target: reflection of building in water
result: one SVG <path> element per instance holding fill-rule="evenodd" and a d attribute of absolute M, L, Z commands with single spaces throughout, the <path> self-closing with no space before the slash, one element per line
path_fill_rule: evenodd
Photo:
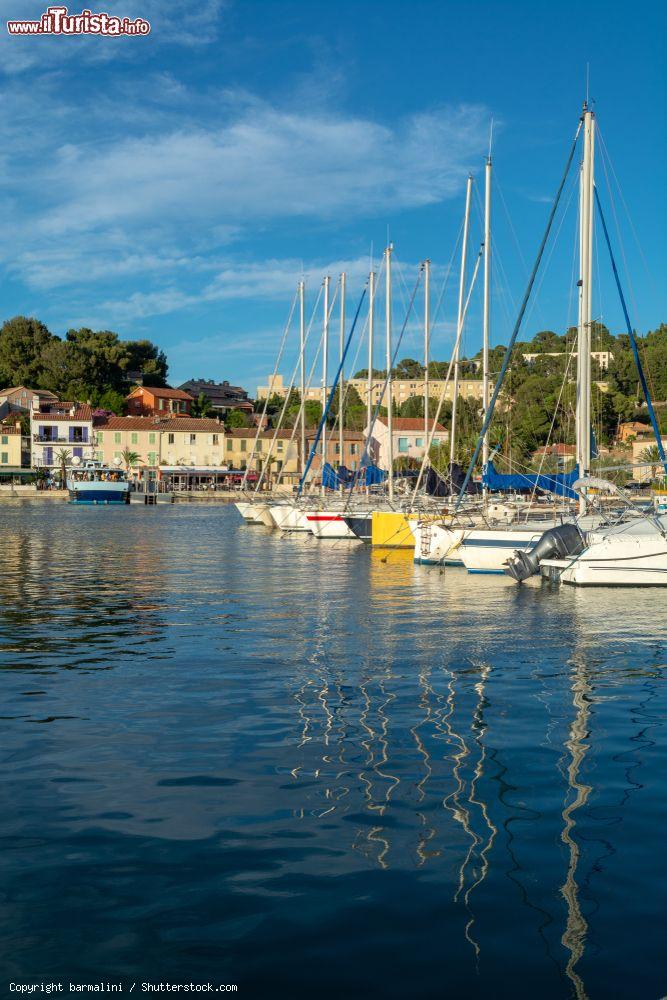
<path fill-rule="evenodd" d="M 579 774 L 588 750 L 588 723 L 591 700 L 591 688 L 586 677 L 585 668 L 581 663 L 575 666 L 572 686 L 573 702 L 576 711 L 569 732 L 569 737 L 565 744 L 569 753 L 569 759 L 567 763 L 568 801 L 562 813 L 564 826 L 560 837 L 568 850 L 568 868 L 565 882 L 560 890 L 567 904 L 567 922 L 562 938 L 562 944 L 570 952 L 565 971 L 573 985 L 577 1000 L 586 1000 L 587 996 L 583 981 L 576 968 L 584 953 L 588 925 L 582 913 L 579 901 L 579 893 L 576 877 L 580 856 L 580 848 L 574 835 L 576 823 L 575 813 L 585 805 L 591 792 L 591 786 L 579 782 Z"/>

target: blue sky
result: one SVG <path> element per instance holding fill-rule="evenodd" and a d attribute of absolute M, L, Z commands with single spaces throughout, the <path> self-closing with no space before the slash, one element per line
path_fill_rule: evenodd
<path fill-rule="evenodd" d="M 587 61 L 606 158 L 598 158 L 598 180 L 624 270 L 634 323 L 641 331 L 666 321 L 665 246 L 666 69 L 662 49 L 667 17 L 656 3 L 437 2 L 230 0 L 109 0 L 89 8 L 147 18 L 153 27 L 149 38 L 16 38 L 0 33 L 2 103 L 0 157 L 1 295 L 3 319 L 18 313 L 37 315 L 61 336 L 71 325 L 116 330 L 122 337 L 150 337 L 168 352 L 172 384 L 193 376 L 230 379 L 253 390 L 270 372 L 296 283 L 304 272 L 311 307 L 324 274 L 349 270 L 349 310 L 360 293 L 372 248 L 379 256 L 389 236 L 397 249 L 395 323 L 399 327 L 420 260 L 431 257 L 435 299 L 460 231 L 466 173 L 474 171 L 480 196 L 490 120 L 495 120 L 493 341 L 506 342 L 576 125 L 585 89 Z M 524 334 L 546 327 L 561 331 L 575 319 L 572 275 L 577 200 L 573 174 L 543 280 Z M 621 329 L 621 316 L 602 252 L 595 276 L 594 312 L 616 332 Z M 455 276 L 448 287 L 432 340 L 435 357 L 448 357 L 455 307 Z M 47 5 L 36 0 L 2 0 L 2 18 L 39 17 Z M 464 344 L 472 354 L 481 343 L 479 290 L 474 291 Z M 400 355 L 419 354 L 417 314 Z M 470 246 L 482 236 L 476 197 Z M 604 170 L 619 180 L 611 196 Z"/>

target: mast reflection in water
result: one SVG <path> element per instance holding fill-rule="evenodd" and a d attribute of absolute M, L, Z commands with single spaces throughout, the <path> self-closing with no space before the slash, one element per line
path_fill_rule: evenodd
<path fill-rule="evenodd" d="M 65 505 L 16 502 L 2 505 L 3 572 L 0 578 L 0 645 L 4 776 L 2 958 L 9 979 L 113 977 L 131 981 L 236 982 L 247 994 L 400 996 L 629 997 L 662 995 L 663 832 L 665 823 L 665 617 L 659 594 L 646 590 L 631 608 L 623 591 L 553 590 L 536 580 L 527 586 L 413 565 L 409 552 L 383 559 L 362 545 L 287 538 L 238 523 L 234 509 L 184 507 L 75 510 Z"/>

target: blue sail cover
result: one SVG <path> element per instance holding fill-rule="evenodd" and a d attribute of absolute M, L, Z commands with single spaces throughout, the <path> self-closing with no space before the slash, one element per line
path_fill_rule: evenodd
<path fill-rule="evenodd" d="M 359 483 L 368 486 L 379 484 L 385 480 L 387 474 L 374 465 L 370 465 L 355 472 L 342 466 L 337 469 L 333 468 L 330 463 L 325 463 L 322 475 L 322 485 L 328 489 L 336 490 L 341 487 L 350 488 Z"/>
<path fill-rule="evenodd" d="M 520 473 L 502 474 L 496 472 L 493 462 L 490 461 L 484 471 L 482 478 L 483 484 L 491 491 L 529 490 L 538 489 L 573 499 L 578 495 L 571 489 L 572 485 L 579 477 L 578 464 L 569 473 L 547 474 L 524 474 Z"/>

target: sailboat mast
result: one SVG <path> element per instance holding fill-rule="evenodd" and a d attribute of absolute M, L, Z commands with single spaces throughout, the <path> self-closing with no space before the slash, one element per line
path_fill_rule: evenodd
<path fill-rule="evenodd" d="M 301 425 L 300 429 L 301 435 L 301 475 L 303 475 L 306 461 L 306 428 L 305 423 L 306 419 L 305 408 L 305 281 L 299 282 L 300 332 L 300 385 L 301 407 Z"/>
<path fill-rule="evenodd" d="M 594 114 L 585 105 L 583 115 L 584 129 L 583 156 L 580 174 L 580 262 L 577 361 L 577 460 L 580 478 L 590 475 L 591 455 L 591 334 L 592 310 L 592 256 L 594 189 L 594 156 L 595 122 Z M 581 495 L 579 505 L 582 514 L 586 508 L 586 499 Z"/>
<path fill-rule="evenodd" d="M 385 251 L 385 288 L 386 354 L 387 382 L 386 398 L 388 438 L 388 495 L 391 503 L 394 498 L 394 487 L 393 464 L 394 455 L 393 440 L 393 411 L 392 370 L 392 346 L 391 301 L 391 256 L 393 245 L 389 244 Z"/>
<path fill-rule="evenodd" d="M 455 451 L 457 406 L 460 360 L 460 344 L 463 319 L 465 284 L 465 277 L 467 254 L 470 208 L 472 184 L 472 176 L 468 175 L 467 183 L 461 261 L 457 321 L 457 343 L 455 353 L 452 410 L 450 437 L 450 464 L 454 463 Z"/>
<path fill-rule="evenodd" d="M 429 435 L 429 366 L 430 344 L 430 260 L 428 259 L 423 262 L 424 278 L 424 433 L 425 435 L 424 442 L 425 448 Z"/>
<path fill-rule="evenodd" d="M 340 274 L 340 375 L 338 388 L 339 396 L 339 468 L 344 465 L 344 411 L 345 383 L 343 366 L 345 343 L 345 307 L 346 285 L 346 272 Z"/>
<path fill-rule="evenodd" d="M 484 225 L 484 278 L 483 301 L 483 340 L 482 363 L 483 391 L 483 414 L 486 419 L 490 396 L 489 371 L 489 336 L 490 302 L 491 252 L 491 181 L 492 165 L 491 156 L 489 152 L 485 169 L 485 202 Z M 484 470 L 487 466 L 489 459 L 488 429 L 483 438 L 482 449 L 482 464 Z M 484 486 L 484 496 L 489 492 Z"/>
<path fill-rule="evenodd" d="M 329 299 L 330 277 L 326 276 L 324 279 L 324 316 L 323 339 L 322 400 L 322 414 L 326 412 L 327 398 L 328 358 L 329 318 Z M 322 493 L 325 494 L 324 477 L 324 468 L 327 458 L 327 429 L 325 420 L 322 427 L 321 442 L 322 447 L 321 456 Z"/>
<path fill-rule="evenodd" d="M 368 362 L 367 385 L 367 427 L 366 434 L 369 435 L 372 422 L 373 408 L 372 394 L 373 382 L 373 363 L 374 341 L 374 309 L 375 287 L 375 272 L 371 270 L 369 276 L 369 304 L 368 327 Z"/>

